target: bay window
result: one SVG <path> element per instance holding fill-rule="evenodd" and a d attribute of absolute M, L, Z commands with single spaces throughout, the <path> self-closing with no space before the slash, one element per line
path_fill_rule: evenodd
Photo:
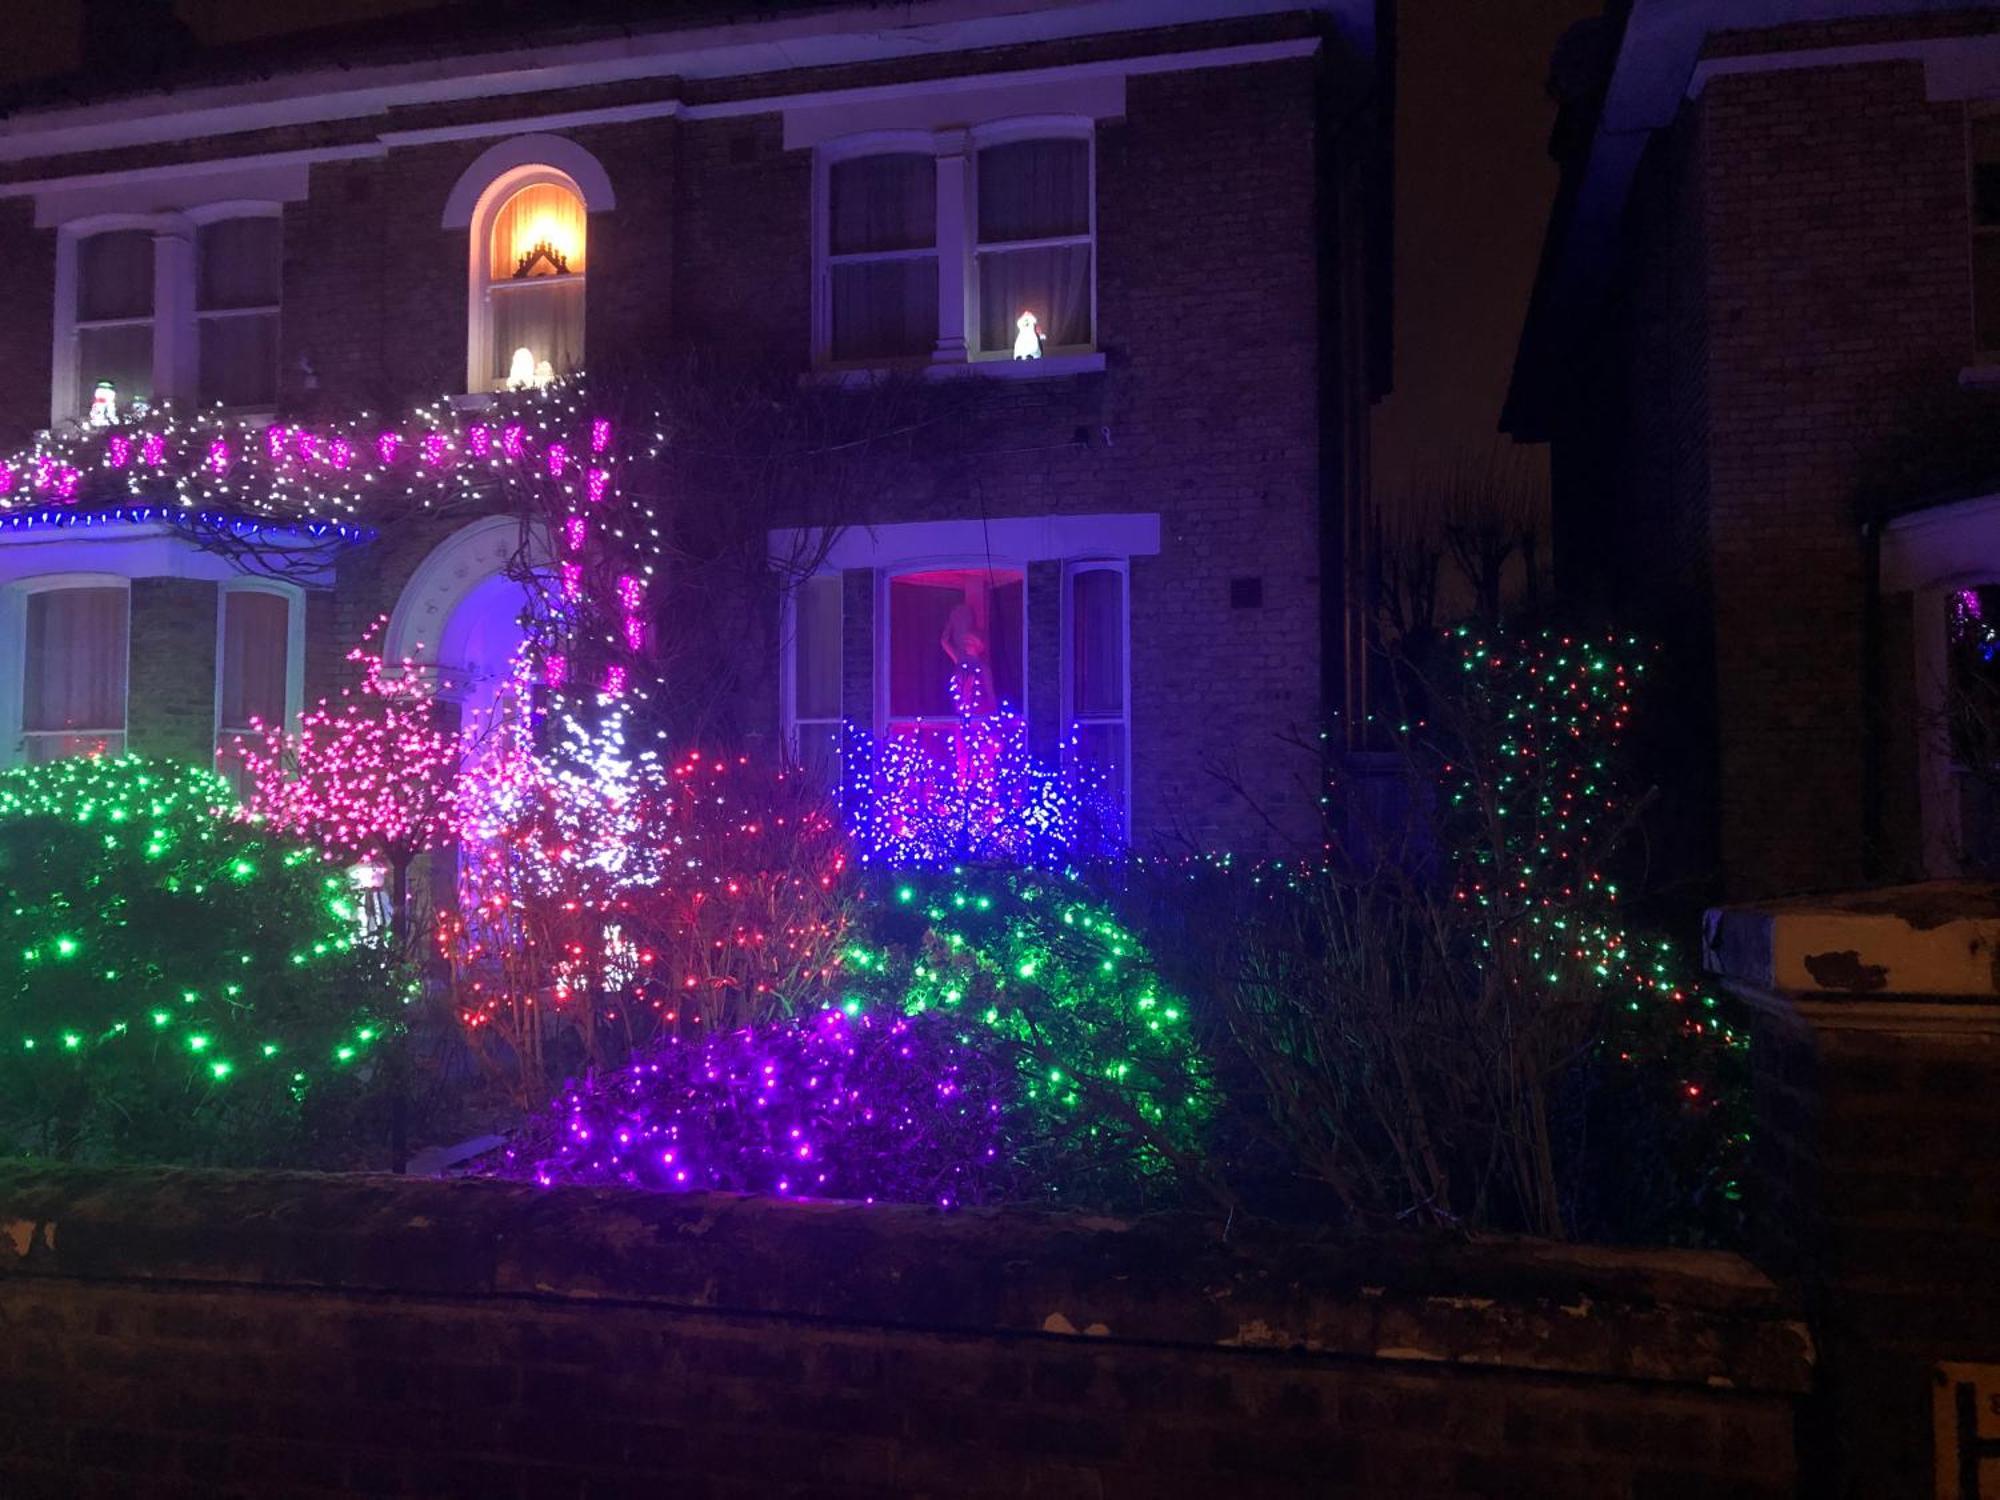
<path fill-rule="evenodd" d="M 837 572 L 802 579 L 789 594 L 788 659 L 783 687 L 788 752 L 793 762 L 821 785 L 832 785 L 838 760 L 842 709 L 842 579 Z"/>
<path fill-rule="evenodd" d="M 23 756 L 30 765 L 77 754 L 120 753 L 124 747 L 126 724 L 129 594 L 125 584 L 41 587 L 26 595 L 21 714 Z"/>
<path fill-rule="evenodd" d="M 961 567 L 905 572 L 890 577 L 887 590 L 887 718 L 892 726 L 914 726 L 919 720 L 952 721 L 957 714 L 951 684 L 958 678 L 969 707 L 987 713 L 1003 707 L 1019 712 L 1023 708 L 1024 582 L 1020 569 Z"/>
<path fill-rule="evenodd" d="M 279 284 L 282 258 L 281 220 L 275 216 L 224 218 L 199 226 L 196 242 L 197 284 L 196 311 L 198 358 L 197 396 L 202 403 L 236 407 L 269 407 L 277 401 Z"/>
<path fill-rule="evenodd" d="M 1064 605 L 1066 644 L 1063 687 L 1064 719 L 1073 729 L 1070 753 L 1096 768 L 1123 805 L 1127 798 L 1129 766 L 1129 641 L 1125 567 L 1118 562 L 1085 562 L 1068 565 Z"/>
<path fill-rule="evenodd" d="M 845 365 L 907 361 L 946 364 L 1085 353 L 1095 348 L 1094 136 L 1087 120 L 1007 120 L 965 129 L 894 131 L 830 141 L 820 154 L 820 208 L 816 236 L 816 347 L 823 361 Z"/>

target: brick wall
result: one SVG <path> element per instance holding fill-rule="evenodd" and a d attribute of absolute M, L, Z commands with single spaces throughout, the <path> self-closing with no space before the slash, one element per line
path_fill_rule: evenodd
<path fill-rule="evenodd" d="M 1906 843 L 1865 849 L 1869 797 L 1907 815 L 1908 787 L 1865 786 L 1869 773 L 1863 654 L 1869 645 L 1862 517 L 1914 406 L 1956 397 L 1957 372 L 1972 360 L 1964 106 L 1929 102 L 1919 61 L 1884 62 L 1716 76 L 1651 143 L 1628 209 L 1624 258 L 1613 274 L 1617 310 L 1580 361 L 1555 465 L 1571 536 L 1587 540 L 1566 557 L 1571 581 L 1608 580 L 1597 592 L 1613 611 L 1665 636 L 1672 647 L 1670 713 L 1691 709 L 1708 723 L 1681 772 L 1692 808 L 1712 807 L 1717 861 L 1690 860 L 1693 870 L 1718 869 L 1731 895 L 1832 887 L 1888 872 Z M 1884 755 L 1885 775 L 1907 776 L 1906 756 Z M 1695 664 L 1713 661 L 1712 689 Z"/>
<path fill-rule="evenodd" d="M 137 753 L 183 760 L 202 766 L 214 765 L 217 679 L 218 586 L 211 582 L 172 578 L 139 578 L 132 581 L 130 597 L 127 724 L 129 748 Z"/>
<path fill-rule="evenodd" d="M 648 1195 L 386 1179 L 37 1171 L 12 1166 L 0 1174 L 0 1487 L 9 1495 L 391 1496 L 910 1495 L 1534 1495 L 1545 1499 L 1791 1494 L 1791 1403 L 1809 1368 L 1806 1339 L 1768 1283 L 1730 1256 L 1404 1241 L 1309 1243 L 1238 1234 L 1230 1246 L 1188 1224 Z"/>

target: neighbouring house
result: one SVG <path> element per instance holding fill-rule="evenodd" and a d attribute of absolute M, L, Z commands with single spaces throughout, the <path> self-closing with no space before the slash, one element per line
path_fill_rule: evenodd
<path fill-rule="evenodd" d="M 521 634 L 521 558 L 555 553 L 516 516 L 398 505 L 397 466 L 427 462 L 408 447 L 354 456 L 319 427 L 431 404 L 463 423 L 505 392 L 572 375 L 630 380 L 687 355 L 864 402 L 892 376 L 952 407 L 934 450 L 920 421 L 894 476 L 767 519 L 771 558 L 812 558 L 748 624 L 705 635 L 732 663 L 731 739 L 821 763 L 845 721 L 881 734 L 946 711 L 950 665 L 968 641 L 1046 753 L 1070 737 L 1119 790 L 1134 841 L 1257 849 L 1319 837 L 1322 744 L 1360 692 L 1347 556 L 1366 482 L 1366 408 L 1385 382 L 1386 142 L 1374 1 L 939 0 L 911 5 L 763 6 L 751 20 L 698 6 L 666 21 L 594 4 L 450 12 L 224 52 L 163 49 L 145 80 L 87 74 L 32 89 L 0 116 L 0 424 L 19 450 L 40 429 L 89 435 L 83 485 L 46 460 L 17 459 L 0 496 L 0 753 L 13 763 L 108 747 L 204 759 L 252 718 L 297 712 L 340 680 L 344 650 L 382 615 L 387 654 L 437 666 L 452 690 L 475 695 L 501 673 Z M 250 565 L 228 544 L 234 494 L 261 527 L 280 528 L 286 493 L 244 495 L 219 476 L 262 432 L 286 463 L 330 473 L 361 497 L 337 526 L 321 511 L 283 568 Z M 718 601 L 666 579 L 648 599 L 651 632 L 673 637 Z M 649 522 L 672 532 L 703 502 L 692 486 Z M 105 465 L 119 468 L 120 506 L 94 504 Z M 185 435 L 222 432 L 211 461 Z"/>
<path fill-rule="evenodd" d="M 1570 34 L 1554 59 L 1562 181 L 1503 423 L 1518 438 L 1550 441 L 1561 584 L 1659 637 L 1675 735 L 1656 736 L 1668 814 L 1661 826 L 1675 873 L 1740 896 L 1988 866 L 1994 851 L 1986 704 L 2000 554 L 2000 10 L 1908 0 L 1636 0 Z"/>

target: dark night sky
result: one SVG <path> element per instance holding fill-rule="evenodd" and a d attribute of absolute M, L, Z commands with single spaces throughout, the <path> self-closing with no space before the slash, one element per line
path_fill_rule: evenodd
<path fill-rule="evenodd" d="M 1543 86 L 1551 48 L 1566 26 L 1599 10 L 1599 0 L 1401 0 L 1396 205 L 1395 391 L 1375 415 L 1377 493 L 1395 494 L 1413 470 L 1493 447 L 1498 415 L 1556 176 L 1545 147 L 1554 112 Z M 291 29 L 438 7 L 440 0 L 179 0 L 178 13 L 207 43 L 245 40 Z M 78 62 L 83 0 L 16 1 L 9 17 L 10 46 L 0 50 L 0 82 L 73 68 Z"/>

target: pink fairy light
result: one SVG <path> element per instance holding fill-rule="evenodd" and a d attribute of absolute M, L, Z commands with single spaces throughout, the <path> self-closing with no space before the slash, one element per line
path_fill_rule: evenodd
<path fill-rule="evenodd" d="M 546 457 L 548 473 L 553 477 L 558 477 L 563 473 L 567 460 L 567 447 L 560 443 L 551 443 L 546 452 Z"/>
<path fill-rule="evenodd" d="M 564 538 L 566 549 L 572 552 L 581 552 L 586 544 L 588 528 L 584 517 L 580 515 L 571 515 L 564 521 Z"/>
<path fill-rule="evenodd" d="M 612 425 L 608 419 L 599 418 L 593 421 L 591 429 L 590 446 L 592 452 L 601 454 L 609 448 L 612 434 Z"/>
<path fill-rule="evenodd" d="M 601 468 L 593 467 L 587 473 L 587 492 L 589 501 L 595 504 L 603 502 L 607 496 L 610 476 L 607 471 Z"/>
<path fill-rule="evenodd" d="M 120 433 L 109 438 L 107 442 L 107 458 L 111 467 L 121 469 L 129 465 L 132 455 L 132 445 L 129 439 Z"/>
<path fill-rule="evenodd" d="M 543 666 L 543 681 L 550 688 L 559 689 L 565 685 L 568 675 L 568 665 L 566 656 L 560 653 L 552 653 L 546 659 Z"/>
<path fill-rule="evenodd" d="M 143 462 L 150 466 L 160 466 L 164 463 L 166 455 L 166 446 L 164 436 L 157 432 L 145 434 L 140 446 L 140 455 Z"/>
<path fill-rule="evenodd" d="M 392 432 L 384 432 L 375 439 L 375 447 L 380 463 L 385 466 L 391 465 L 395 462 L 402 440 L 399 434 Z"/>
<path fill-rule="evenodd" d="M 232 454 L 228 444 L 224 439 L 218 438 L 210 443 L 207 450 L 206 461 L 209 468 L 218 477 L 226 476 L 232 463 Z"/>
<path fill-rule="evenodd" d="M 511 424 L 502 429 L 501 446 L 503 454 L 510 460 L 519 460 L 525 454 L 525 430 L 520 424 Z"/>
<path fill-rule="evenodd" d="M 582 598 L 582 565 L 574 561 L 565 561 L 560 564 L 561 594 L 566 601 L 573 603 Z"/>
<path fill-rule="evenodd" d="M 336 470 L 344 471 L 350 467 L 353 457 L 353 446 L 345 437 L 334 437 L 329 446 L 329 461 Z"/>
<path fill-rule="evenodd" d="M 489 455 L 491 448 L 491 432 L 485 425 L 473 425 L 466 429 L 466 439 L 468 451 L 473 457 L 483 459 Z"/>
<path fill-rule="evenodd" d="M 450 449 L 449 441 L 442 432 L 430 432 L 424 436 L 421 446 L 423 464 L 432 467 L 442 466 L 447 460 Z"/>

